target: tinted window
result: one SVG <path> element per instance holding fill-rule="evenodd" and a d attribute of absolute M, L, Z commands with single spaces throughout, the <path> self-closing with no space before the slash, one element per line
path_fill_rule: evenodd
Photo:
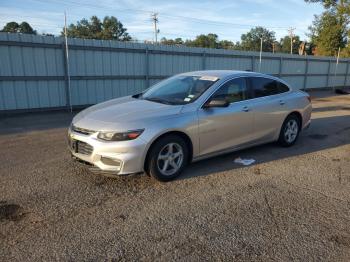
<path fill-rule="evenodd" d="M 218 90 L 217 90 L 213 96 L 213 98 L 225 99 L 231 103 L 241 101 L 247 99 L 247 91 L 246 80 L 243 78 L 238 78 L 230 81 L 226 83 Z"/>
<path fill-rule="evenodd" d="M 280 93 L 278 89 L 278 82 L 274 80 L 266 78 L 260 77 L 254 77 L 252 78 L 251 79 L 251 83 L 254 95 L 254 97 L 261 97 L 273 95 Z"/>
<path fill-rule="evenodd" d="M 280 82 L 279 83 L 279 92 L 281 93 L 288 92 L 289 91 L 289 87 L 286 85 Z"/>

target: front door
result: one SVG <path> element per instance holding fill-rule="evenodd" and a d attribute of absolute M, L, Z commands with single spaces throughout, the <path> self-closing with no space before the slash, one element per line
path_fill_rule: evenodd
<path fill-rule="evenodd" d="M 230 102 L 229 107 L 219 107 L 201 108 L 198 110 L 199 126 L 200 150 L 200 154 L 204 155 L 231 148 L 247 143 L 252 139 L 253 131 L 253 112 L 252 112 L 249 100 L 249 93 L 247 87 L 247 83 L 245 78 L 235 78 L 222 85 L 212 96 L 209 100 L 214 99 L 224 99 Z"/>

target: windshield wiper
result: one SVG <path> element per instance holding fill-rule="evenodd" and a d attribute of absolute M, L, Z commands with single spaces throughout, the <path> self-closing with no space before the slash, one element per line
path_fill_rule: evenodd
<path fill-rule="evenodd" d="M 145 100 L 146 100 L 159 103 L 170 105 L 174 104 L 169 101 L 164 99 L 163 99 L 155 97 L 153 98 L 145 98 Z"/>

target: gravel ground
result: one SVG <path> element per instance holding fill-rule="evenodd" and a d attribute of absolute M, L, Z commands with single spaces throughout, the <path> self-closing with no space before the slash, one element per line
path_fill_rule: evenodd
<path fill-rule="evenodd" d="M 71 118 L 68 113 L 41 113 L 4 117 L 0 121 L 0 261 L 79 260 L 182 260 L 201 261 L 205 260 L 266 261 L 350 261 L 350 96 L 334 96 L 327 92 L 313 93 L 314 112 L 312 126 L 302 134 L 297 144 L 291 148 L 282 148 L 274 144 L 265 145 L 192 164 L 181 178 L 169 183 L 160 183 L 143 174 L 112 179 L 91 174 L 83 167 L 72 161 L 66 148 L 66 128 Z M 246 168 L 232 162 L 238 156 L 257 159 L 257 163 Z"/>

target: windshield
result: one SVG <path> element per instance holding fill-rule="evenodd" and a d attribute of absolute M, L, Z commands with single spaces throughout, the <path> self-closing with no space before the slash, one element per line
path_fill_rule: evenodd
<path fill-rule="evenodd" d="M 217 77 L 207 76 L 196 76 L 178 75 L 165 80 L 160 82 L 144 92 L 140 98 L 146 99 L 147 100 L 161 103 L 177 105 L 190 103 L 194 101 L 206 91 L 209 87 L 215 83 L 218 79 Z"/>

